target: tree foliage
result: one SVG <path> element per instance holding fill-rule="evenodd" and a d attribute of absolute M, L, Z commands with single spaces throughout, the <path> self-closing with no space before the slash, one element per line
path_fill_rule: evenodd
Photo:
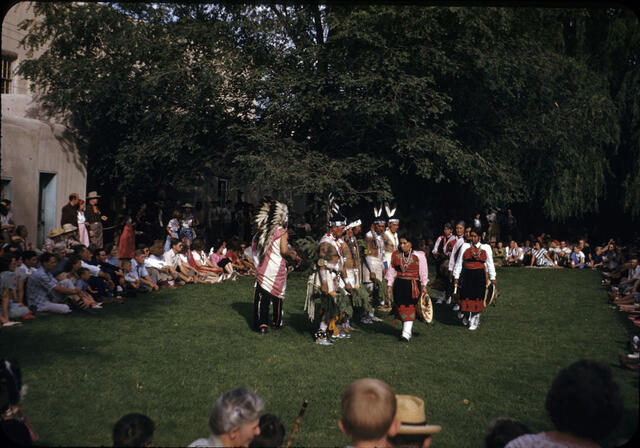
<path fill-rule="evenodd" d="M 38 3 L 39 20 L 24 24 L 30 32 L 24 44 L 34 48 L 50 43 L 42 57 L 24 62 L 20 71 L 40 87 L 47 111 L 66 114 L 88 156 L 91 177 L 124 191 L 152 194 L 162 185 L 178 187 L 223 172 L 244 183 L 263 189 L 323 195 L 332 190 L 343 201 L 388 199 L 410 189 L 427 191 L 425 203 L 457 190 L 455 201 L 470 209 L 503 207 L 515 203 L 527 204 L 555 221 L 598 211 L 604 201 L 616 200 L 636 217 L 640 215 L 640 133 L 638 123 L 638 22 L 631 13 L 614 9 L 475 8 L 373 5 L 262 4 L 74 4 Z"/>

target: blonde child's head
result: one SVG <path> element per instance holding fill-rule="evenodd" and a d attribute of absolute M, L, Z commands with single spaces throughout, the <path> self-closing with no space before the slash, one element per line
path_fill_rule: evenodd
<path fill-rule="evenodd" d="M 365 378 L 354 381 L 342 394 L 342 417 L 340 421 L 341 429 L 355 441 L 377 440 L 387 435 L 392 425 L 396 411 L 396 401 L 394 391 L 385 383 L 377 379 L 369 378 Z"/>

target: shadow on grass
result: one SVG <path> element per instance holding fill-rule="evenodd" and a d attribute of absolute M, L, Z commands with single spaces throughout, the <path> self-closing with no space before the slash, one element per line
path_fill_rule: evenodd
<path fill-rule="evenodd" d="M 308 333 L 312 331 L 314 327 L 308 320 L 306 313 L 286 313 L 286 301 L 284 302 L 285 310 L 285 314 L 283 320 L 283 326 L 291 328 L 300 334 Z M 248 328 L 253 331 L 253 310 L 254 304 L 247 302 L 235 302 L 230 305 L 245 321 Z M 270 307 L 269 321 L 271 322 L 273 318 L 273 309 Z"/>
<path fill-rule="evenodd" d="M 310 334 L 314 332 L 318 324 L 310 321 L 305 311 L 301 313 L 288 313 L 288 315 L 285 315 L 285 325 L 287 325 L 298 333 L 301 334 Z"/>
<path fill-rule="evenodd" d="M 235 302 L 230 305 L 239 315 L 243 317 L 249 329 L 253 331 L 253 303 L 245 302 Z"/>
<path fill-rule="evenodd" d="M 460 321 L 457 317 L 457 311 L 452 310 L 451 306 L 444 304 L 434 305 L 434 319 L 437 323 L 445 325 L 450 326 L 462 327 Z"/>
<path fill-rule="evenodd" d="M 39 366 L 49 366 L 57 363 L 64 359 L 76 359 L 80 357 L 91 358 L 91 362 L 108 363 L 112 361 L 114 357 L 99 353 L 97 349 L 105 343 L 97 338 L 86 337 L 86 332 L 82 329 L 75 330 L 66 328 L 62 331 L 58 328 L 47 327 L 49 328 L 35 328 L 31 331 L 23 331 L 11 333 L 5 332 L 2 336 L 3 340 L 2 349 L 2 356 L 10 359 L 17 360 L 23 369 L 30 370 Z M 75 319 L 70 316 L 60 317 L 67 319 Z"/>

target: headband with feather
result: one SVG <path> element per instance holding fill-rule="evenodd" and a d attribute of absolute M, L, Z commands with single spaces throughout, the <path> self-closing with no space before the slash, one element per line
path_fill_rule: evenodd
<path fill-rule="evenodd" d="M 279 227 L 284 227 L 288 221 L 288 208 L 286 204 L 277 201 L 266 197 L 254 219 L 254 222 L 258 230 L 255 243 L 259 259 L 262 262 L 268 246 L 271 242 L 275 230 Z"/>
<path fill-rule="evenodd" d="M 379 210 L 374 205 L 374 210 L 373 208 L 374 214 L 374 223 L 384 223 L 386 222 L 382 216 L 382 214 L 383 208 L 381 203 Z"/>
<path fill-rule="evenodd" d="M 385 210 L 388 218 L 388 222 L 391 223 L 399 223 L 399 219 L 392 216 L 394 216 L 397 209 L 397 206 L 392 209 L 390 209 L 389 205 L 386 201 L 385 204 Z"/>
<path fill-rule="evenodd" d="M 347 220 L 345 216 L 340 213 L 340 207 L 335 200 L 334 196 L 330 192 L 328 199 L 327 219 L 329 227 L 338 226 L 346 226 Z"/>

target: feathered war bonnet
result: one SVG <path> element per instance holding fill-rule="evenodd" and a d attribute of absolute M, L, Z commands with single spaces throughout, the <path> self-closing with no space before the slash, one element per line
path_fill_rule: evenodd
<path fill-rule="evenodd" d="M 256 245 L 258 252 L 260 261 L 262 261 L 268 245 L 270 244 L 273 234 L 278 227 L 285 227 L 288 221 L 288 206 L 285 204 L 268 197 L 263 199 L 263 202 L 254 219 L 254 223 L 257 228 Z"/>
<path fill-rule="evenodd" d="M 388 219 L 388 223 L 399 223 L 399 219 L 396 217 L 394 217 L 397 207 L 390 209 L 389 205 L 386 201 L 385 204 L 385 209 Z"/>
<path fill-rule="evenodd" d="M 327 217 L 329 227 L 338 226 L 347 226 L 347 220 L 345 216 L 340 213 L 340 207 L 335 200 L 333 195 L 329 194 L 328 200 L 328 204 Z"/>

